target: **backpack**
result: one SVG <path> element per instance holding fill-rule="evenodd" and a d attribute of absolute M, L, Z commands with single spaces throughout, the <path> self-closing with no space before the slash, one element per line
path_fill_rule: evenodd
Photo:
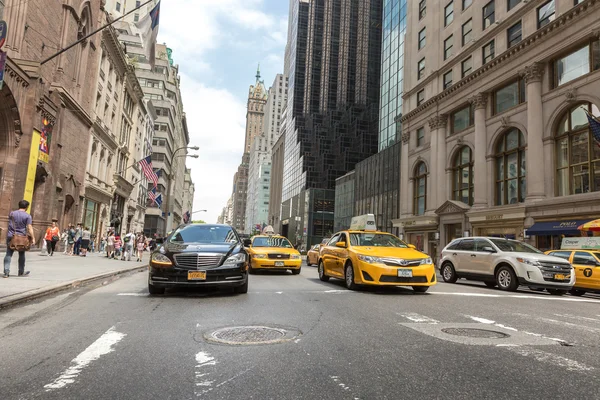
<path fill-rule="evenodd" d="M 126 237 L 125 235 L 124 242 L 127 243 L 131 240 L 129 239 L 131 239 L 129 235 L 127 235 Z"/>

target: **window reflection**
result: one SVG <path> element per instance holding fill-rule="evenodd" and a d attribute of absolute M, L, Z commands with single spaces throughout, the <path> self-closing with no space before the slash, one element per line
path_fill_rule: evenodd
<path fill-rule="evenodd" d="M 502 136 L 498 143 L 496 150 L 496 205 L 514 204 L 523 202 L 526 194 L 526 167 L 525 144 L 523 134 L 517 129 L 511 129 Z"/>

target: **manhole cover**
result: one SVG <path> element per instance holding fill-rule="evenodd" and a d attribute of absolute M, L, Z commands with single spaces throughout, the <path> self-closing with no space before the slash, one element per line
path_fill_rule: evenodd
<path fill-rule="evenodd" d="M 291 340 L 299 334 L 299 331 L 263 326 L 241 326 L 237 327 L 232 327 L 222 328 L 206 334 L 205 338 L 210 341 L 232 345 L 247 345 L 270 344 L 278 343 Z"/>
<path fill-rule="evenodd" d="M 459 336 L 477 338 L 499 339 L 511 336 L 502 332 L 482 329 L 472 328 L 445 328 L 441 331 L 451 335 Z"/>

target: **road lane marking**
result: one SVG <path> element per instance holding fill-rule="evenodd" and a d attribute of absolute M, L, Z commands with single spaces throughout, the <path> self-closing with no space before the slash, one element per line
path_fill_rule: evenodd
<path fill-rule="evenodd" d="M 396 313 L 399 315 L 405 318 L 417 323 L 422 323 L 437 324 L 440 322 L 432 318 L 415 313 Z"/>
<path fill-rule="evenodd" d="M 65 387 L 69 384 L 74 383 L 77 378 L 85 367 L 102 356 L 114 351 L 113 347 L 127 335 L 116 331 L 114 326 L 108 330 L 99 338 L 75 358 L 71 362 L 71 366 L 64 371 L 60 376 L 51 383 L 45 385 L 46 390 L 47 392 Z"/>
<path fill-rule="evenodd" d="M 586 317 L 574 315 L 564 314 L 553 314 L 556 316 L 573 319 L 578 320 L 582 320 L 594 322 L 600 322 L 600 319 Z"/>
<path fill-rule="evenodd" d="M 128 296 L 143 297 L 147 297 L 150 295 L 147 293 L 119 293 L 116 295 L 121 296 Z"/>
<path fill-rule="evenodd" d="M 194 392 L 196 397 L 199 397 L 213 390 L 213 386 L 214 380 L 209 380 L 203 377 L 209 376 L 209 372 L 203 372 L 207 369 L 204 368 L 208 366 L 213 366 L 217 364 L 217 362 L 214 357 L 210 354 L 203 351 L 199 351 L 195 357 L 196 361 L 195 374 L 195 385 Z"/>
<path fill-rule="evenodd" d="M 349 386 L 342 382 L 338 376 L 330 376 L 331 379 L 336 383 L 338 387 L 345 391 L 350 392 L 348 393 L 352 394 L 354 400 L 360 400 L 359 397 L 357 397 L 353 394 L 351 389 Z"/>
<path fill-rule="evenodd" d="M 430 294 L 435 295 L 450 295 L 470 297 L 479 297 L 502 298 L 529 299 L 540 300 L 555 301 L 578 302 L 595 303 L 600 304 L 600 300 L 588 299 L 575 298 L 550 296 L 530 295 L 508 295 L 480 293 L 458 292 L 430 292 Z"/>
<path fill-rule="evenodd" d="M 507 346 L 506 349 L 522 356 L 526 357 L 531 356 L 540 362 L 549 364 L 553 366 L 559 366 L 565 368 L 569 371 L 592 371 L 594 368 L 570 359 L 554 354 L 531 348 L 514 346 Z"/>
<path fill-rule="evenodd" d="M 556 320 L 554 319 L 542 317 L 535 317 L 537 318 L 535 319 L 543 322 L 547 322 L 559 325 L 563 325 L 566 326 L 576 328 L 592 333 L 600 333 L 600 329 L 577 324 L 569 322 Z"/>
<path fill-rule="evenodd" d="M 519 332 L 518 329 L 503 324 L 497 323 L 495 321 L 479 317 L 471 316 L 467 315 L 465 316 L 477 322 L 485 324 L 490 324 L 500 328 L 515 332 Z M 527 335 L 538 337 L 545 339 L 550 340 L 557 342 L 561 344 L 568 344 L 568 342 L 562 339 L 556 338 L 548 337 L 544 335 L 532 332 L 525 331 L 519 331 Z"/>

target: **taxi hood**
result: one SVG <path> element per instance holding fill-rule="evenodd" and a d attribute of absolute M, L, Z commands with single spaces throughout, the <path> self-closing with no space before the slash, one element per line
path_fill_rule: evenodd
<path fill-rule="evenodd" d="M 252 247 L 248 249 L 250 249 L 252 253 L 257 254 L 267 254 L 271 253 L 288 254 L 299 254 L 298 250 L 297 250 L 293 248 L 273 247 Z"/>
<path fill-rule="evenodd" d="M 430 256 L 415 249 L 409 248 L 382 247 L 366 246 L 354 246 L 353 250 L 362 255 L 365 255 L 377 257 L 387 257 L 407 259 L 424 259 Z"/>

